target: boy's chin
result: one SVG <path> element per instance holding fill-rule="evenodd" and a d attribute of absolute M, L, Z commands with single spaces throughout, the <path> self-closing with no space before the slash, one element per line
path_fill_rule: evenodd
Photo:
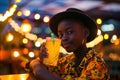
<path fill-rule="evenodd" d="M 74 51 L 70 49 L 66 49 L 66 51 L 70 53 L 71 52 L 72 52 Z"/>

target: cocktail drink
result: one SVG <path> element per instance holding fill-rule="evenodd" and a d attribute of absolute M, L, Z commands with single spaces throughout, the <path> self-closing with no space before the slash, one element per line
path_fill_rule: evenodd
<path fill-rule="evenodd" d="M 44 58 L 43 63 L 46 65 L 56 66 L 58 61 L 60 48 L 61 44 L 61 40 L 57 38 L 52 39 L 51 37 L 47 37 L 46 39 L 46 43 L 45 47 L 47 48 L 48 57 L 46 58 Z"/>

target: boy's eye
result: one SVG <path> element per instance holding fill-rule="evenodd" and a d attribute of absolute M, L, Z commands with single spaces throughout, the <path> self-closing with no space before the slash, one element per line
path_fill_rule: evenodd
<path fill-rule="evenodd" d="M 64 34 L 58 34 L 59 38 L 61 39 L 63 35 Z"/>
<path fill-rule="evenodd" d="M 73 31 L 68 31 L 67 34 L 71 34 L 72 32 Z"/>

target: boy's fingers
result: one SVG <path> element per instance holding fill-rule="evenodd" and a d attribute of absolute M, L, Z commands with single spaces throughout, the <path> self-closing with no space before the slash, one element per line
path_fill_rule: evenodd
<path fill-rule="evenodd" d="M 49 55 L 45 52 L 43 52 L 38 55 L 43 58 L 44 58 L 48 56 Z"/>

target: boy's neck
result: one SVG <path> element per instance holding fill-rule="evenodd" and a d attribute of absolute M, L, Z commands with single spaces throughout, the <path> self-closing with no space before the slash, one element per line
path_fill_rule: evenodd
<path fill-rule="evenodd" d="M 79 47 L 78 49 L 74 51 L 75 57 L 78 58 L 83 58 L 89 50 L 86 46 L 86 45 Z"/>
<path fill-rule="evenodd" d="M 84 58 L 89 50 L 86 46 L 85 44 L 84 46 L 80 47 L 75 51 L 74 50 L 75 60 L 75 68 L 77 68 L 82 60 L 83 60 L 83 56 Z"/>

